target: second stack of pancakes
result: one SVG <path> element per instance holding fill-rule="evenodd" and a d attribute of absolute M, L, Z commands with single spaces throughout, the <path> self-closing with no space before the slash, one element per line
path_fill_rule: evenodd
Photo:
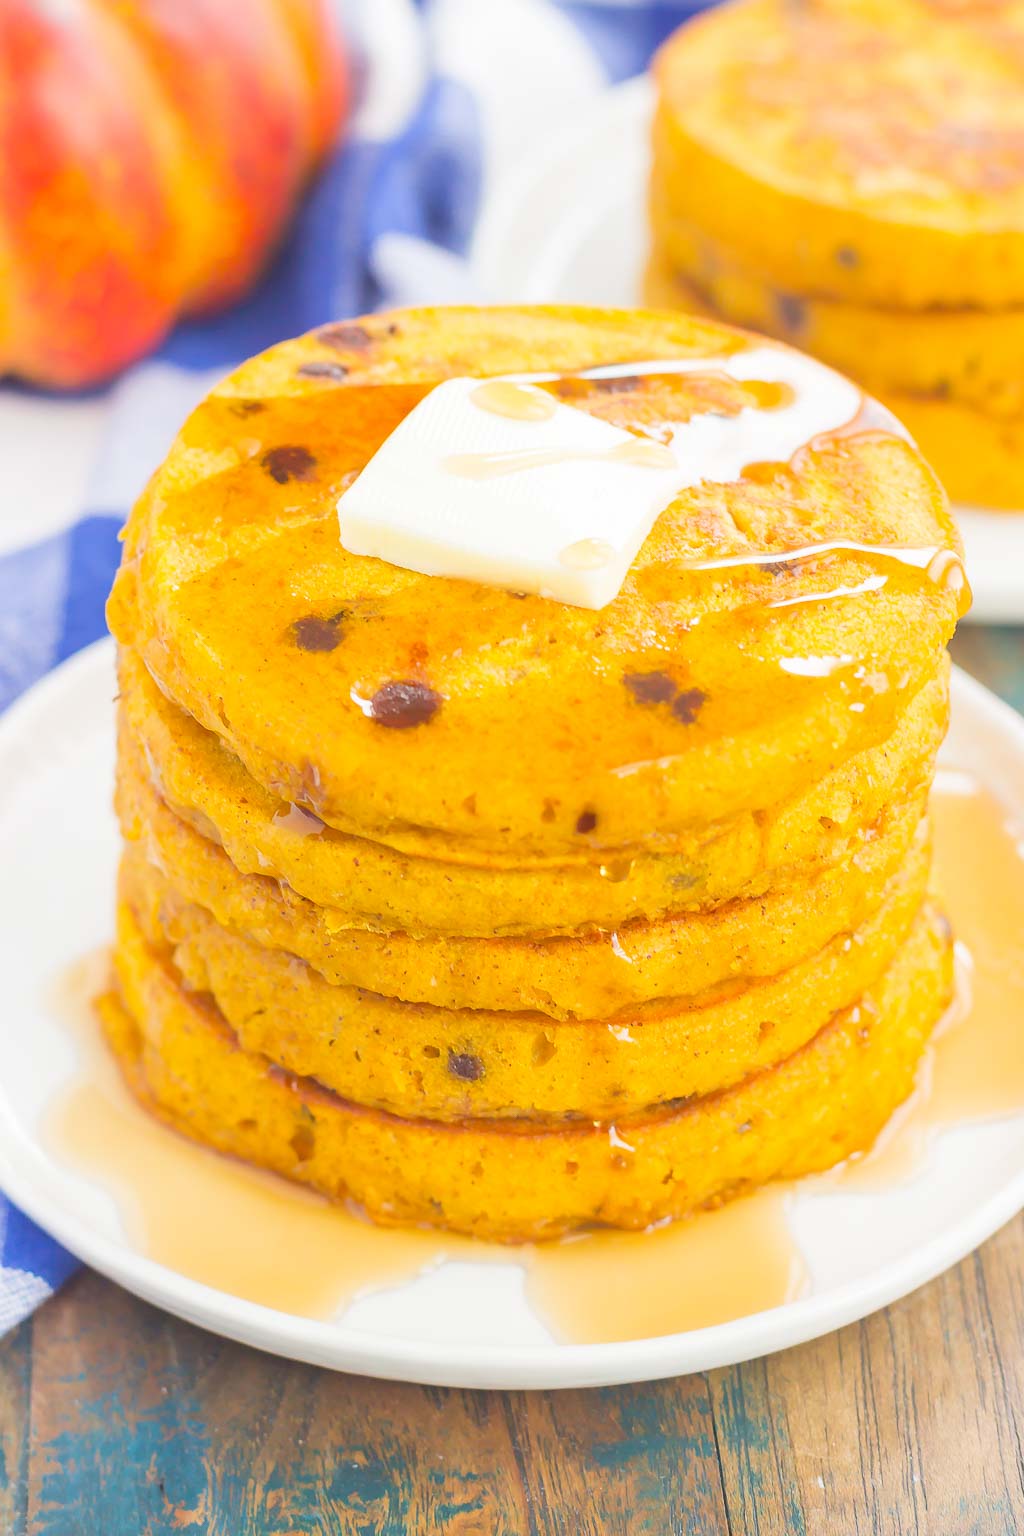
<path fill-rule="evenodd" d="M 947 715 L 947 640 L 960 600 L 940 552 L 957 542 L 938 485 L 907 441 L 869 424 L 811 445 L 801 459 L 687 493 L 659 519 L 616 601 L 599 613 L 349 556 L 338 541 L 336 499 L 385 434 L 440 377 L 550 369 L 570 402 L 649 433 L 692 412 L 755 410 L 766 391 L 725 378 L 713 361 L 749 344 L 739 333 L 679 317 L 594 311 L 453 311 L 378 316 L 285 344 L 239 371 L 194 415 L 133 517 L 109 615 L 121 649 L 117 804 L 124 833 L 115 993 L 104 1008 L 108 1034 L 134 1089 L 158 1114 L 203 1141 L 355 1203 L 379 1221 L 429 1224 L 507 1241 L 550 1236 L 594 1223 L 639 1228 L 863 1149 L 910 1090 L 921 1051 L 951 992 L 951 935 L 928 901 L 928 790 Z M 613 387 L 580 371 L 633 358 L 639 372 Z M 649 360 L 706 357 L 708 371 L 659 376 Z"/>
<path fill-rule="evenodd" d="M 855 377 L 904 421 L 958 503 L 1014 510 L 1024 508 L 1024 5 L 1018 0 L 949 4 L 936 0 L 734 0 L 683 25 L 657 57 L 648 301 L 707 313 L 781 337 Z"/>

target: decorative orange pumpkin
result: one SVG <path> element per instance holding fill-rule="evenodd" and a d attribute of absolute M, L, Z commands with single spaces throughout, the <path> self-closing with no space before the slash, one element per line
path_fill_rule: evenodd
<path fill-rule="evenodd" d="M 252 281 L 280 234 L 305 181 L 334 139 L 347 103 L 347 77 L 329 0 L 0 0 L 0 374 L 11 373 L 48 386 L 73 387 L 96 383 L 154 347 L 180 316 L 220 307 L 240 295 Z"/>

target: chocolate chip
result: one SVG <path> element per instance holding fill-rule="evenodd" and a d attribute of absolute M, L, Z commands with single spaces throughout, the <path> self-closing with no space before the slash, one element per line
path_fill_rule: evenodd
<path fill-rule="evenodd" d="M 679 692 L 671 706 L 673 715 L 681 722 L 688 725 L 694 723 L 703 705 L 708 697 L 702 690 L 694 688 Z"/>
<path fill-rule="evenodd" d="M 364 326 L 352 323 L 338 322 L 326 326 L 317 331 L 317 339 L 329 346 L 346 351 L 366 351 L 372 346 L 374 338 Z"/>
<path fill-rule="evenodd" d="M 375 722 L 390 729 L 405 729 L 428 723 L 441 707 L 442 697 L 426 684 L 412 681 L 396 681 L 385 684 L 374 694 L 370 704 L 370 714 Z"/>
<path fill-rule="evenodd" d="M 484 1064 L 478 1056 L 467 1053 L 456 1053 L 449 1050 L 448 1061 L 448 1070 L 450 1074 L 465 1081 L 477 1081 L 484 1076 Z"/>
<path fill-rule="evenodd" d="M 779 292 L 776 296 L 776 305 L 782 328 L 789 334 L 798 334 L 803 331 L 806 321 L 806 307 L 803 301 L 795 295 L 785 292 Z"/>
<path fill-rule="evenodd" d="M 596 828 L 598 823 L 598 817 L 596 812 L 592 809 L 585 809 L 578 817 L 576 823 L 576 833 L 583 835 L 593 832 Z"/>
<path fill-rule="evenodd" d="M 312 378 L 325 378 L 340 381 L 348 377 L 349 369 L 342 364 L 328 361 L 311 361 L 300 366 L 296 371 L 298 376 Z"/>
<path fill-rule="evenodd" d="M 639 703 L 663 703 L 671 701 L 676 696 L 677 688 L 672 679 L 664 673 L 657 671 L 644 673 L 628 673 L 623 675 L 623 683 Z"/>
<path fill-rule="evenodd" d="M 257 399 L 241 399 L 233 402 L 230 407 L 231 411 L 235 414 L 244 417 L 263 412 L 267 407 L 264 401 Z"/>
<path fill-rule="evenodd" d="M 845 245 L 837 248 L 835 254 L 835 259 L 840 265 L 849 270 L 857 268 L 860 263 L 859 252 L 852 246 Z"/>
<path fill-rule="evenodd" d="M 291 481 L 308 482 L 314 478 L 313 474 L 316 464 L 316 459 L 308 449 L 300 445 L 281 445 L 267 451 L 262 457 L 261 464 L 278 484 L 285 484 Z"/>
<path fill-rule="evenodd" d="M 315 615 L 308 615 L 298 619 L 291 626 L 292 637 L 300 649 L 310 652 L 329 652 L 334 650 L 340 642 L 342 636 L 341 625 L 345 615 L 344 610 L 339 610 L 336 614 L 326 617 Z"/>

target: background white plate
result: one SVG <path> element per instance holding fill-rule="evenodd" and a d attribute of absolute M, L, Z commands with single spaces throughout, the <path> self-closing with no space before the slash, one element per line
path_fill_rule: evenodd
<path fill-rule="evenodd" d="M 504 178 L 480 216 L 472 258 L 482 298 L 494 302 L 634 305 L 640 302 L 641 278 L 647 250 L 646 187 L 649 161 L 648 144 L 652 94 L 648 78 L 641 77 L 613 88 L 574 118 L 572 128 L 538 146 L 515 175 Z M 969 619 L 979 622 L 1024 622 L 1024 514 L 995 513 L 959 508 L 959 516 L 975 600 Z"/>
<path fill-rule="evenodd" d="M 586 1385 L 647 1379 L 731 1363 L 817 1336 L 901 1296 L 963 1256 L 1024 1206 L 1024 1116 L 950 1131 L 940 1138 L 932 1161 L 914 1181 L 877 1193 L 830 1190 L 820 1183 L 799 1185 L 790 1205 L 790 1225 L 811 1271 L 811 1292 L 796 1302 L 712 1328 L 636 1342 L 571 1346 L 555 1342 L 525 1301 L 522 1271 L 511 1250 L 508 1265 L 449 1263 L 406 1285 L 359 1299 L 337 1322 L 314 1321 L 270 1310 L 198 1284 L 150 1260 L 127 1238 L 110 1194 L 94 1181 L 61 1165 L 39 1137 L 44 1111 L 76 1077 L 76 1044 L 45 1001 L 62 969 L 110 936 L 117 839 L 110 803 L 113 762 L 112 698 L 115 691 L 111 644 L 104 641 L 58 669 L 0 721 L 0 950 L 5 1006 L 0 1015 L 0 1182 L 18 1203 L 83 1259 L 140 1295 L 199 1325 L 292 1358 L 387 1377 L 446 1384 L 505 1388 Z M 1024 721 L 977 684 L 960 673 L 954 677 L 954 715 L 947 759 L 983 778 L 1024 824 Z"/>

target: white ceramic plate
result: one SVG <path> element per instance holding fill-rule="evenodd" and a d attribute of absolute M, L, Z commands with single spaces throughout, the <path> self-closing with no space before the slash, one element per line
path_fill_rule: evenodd
<path fill-rule="evenodd" d="M 588 304 L 633 305 L 640 301 L 641 278 L 647 247 L 646 188 L 648 168 L 648 134 L 652 97 L 649 81 L 644 76 L 609 90 L 552 143 L 551 137 L 523 162 L 518 172 L 502 181 L 481 215 L 472 255 L 480 292 L 488 301 L 524 303 L 565 302 Z M 958 509 L 975 600 L 970 619 L 981 622 L 1024 622 L 1024 515 Z"/>
<path fill-rule="evenodd" d="M 940 1137 L 931 1161 L 913 1181 L 880 1192 L 838 1191 L 820 1183 L 798 1186 L 789 1205 L 789 1224 L 811 1274 L 810 1292 L 795 1302 L 715 1327 L 628 1343 L 574 1346 L 555 1342 L 527 1302 L 519 1264 L 448 1263 L 406 1285 L 358 1299 L 336 1322 L 322 1322 L 276 1312 L 199 1284 L 147 1258 L 126 1235 L 108 1190 L 55 1158 L 39 1133 L 47 1109 L 76 1078 L 76 1044 L 47 1004 L 55 976 L 110 935 L 117 839 L 110 803 L 113 762 L 112 698 L 115 691 L 111 644 L 103 641 L 52 674 L 0 720 L 0 956 L 6 1005 L 0 1014 L 0 1183 L 23 1208 L 88 1263 L 149 1300 L 203 1327 L 292 1358 L 384 1377 L 479 1387 L 557 1387 L 649 1379 L 752 1358 L 829 1331 L 901 1296 L 964 1256 L 1024 1205 L 1024 1117 L 956 1129 Z M 1024 722 L 979 685 L 958 673 L 948 758 L 989 785 L 1024 823 Z"/>

